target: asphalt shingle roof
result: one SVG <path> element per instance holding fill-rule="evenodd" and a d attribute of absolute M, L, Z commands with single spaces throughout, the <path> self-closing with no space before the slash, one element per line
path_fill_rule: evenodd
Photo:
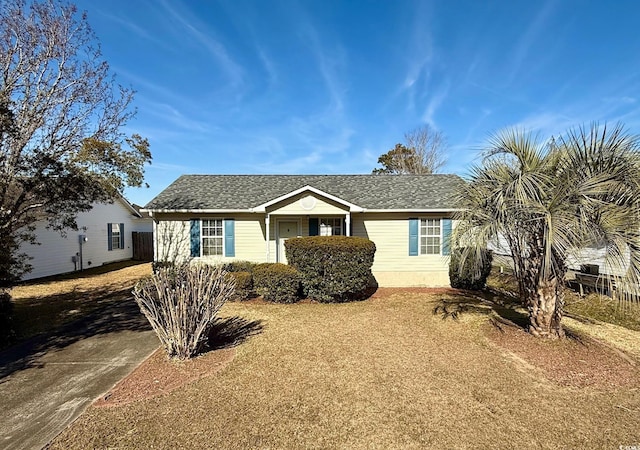
<path fill-rule="evenodd" d="M 457 175 L 432 174 L 430 175 L 182 175 L 146 205 L 144 209 L 163 210 L 224 210 L 243 210 L 253 208 L 306 186 L 310 186 L 366 209 L 405 209 L 409 210 L 446 209 L 454 209 L 453 196 L 458 186 L 465 182 Z"/>

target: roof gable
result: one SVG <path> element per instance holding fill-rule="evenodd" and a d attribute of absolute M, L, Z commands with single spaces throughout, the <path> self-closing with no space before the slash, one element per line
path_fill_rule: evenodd
<path fill-rule="evenodd" d="M 335 202 L 343 205 L 349 208 L 350 211 L 355 212 L 360 212 L 364 209 L 340 198 L 322 191 L 311 186 L 308 185 L 291 192 L 252 208 L 256 212 L 266 212 L 267 208 L 280 202 L 294 197 L 299 194 L 307 192 L 311 192 L 323 197 L 327 198 Z"/>

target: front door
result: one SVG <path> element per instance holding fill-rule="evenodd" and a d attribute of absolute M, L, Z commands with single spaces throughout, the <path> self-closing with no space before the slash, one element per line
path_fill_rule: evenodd
<path fill-rule="evenodd" d="M 298 223 L 294 221 L 279 221 L 278 224 L 278 262 L 286 264 L 287 263 L 285 251 L 284 243 L 287 239 L 298 236 Z"/>

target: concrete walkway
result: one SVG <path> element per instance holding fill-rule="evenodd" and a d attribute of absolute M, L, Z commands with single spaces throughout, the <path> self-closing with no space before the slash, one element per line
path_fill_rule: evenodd
<path fill-rule="evenodd" d="M 159 346 L 159 341 L 132 299 L 104 309 L 60 329 L 53 334 L 35 338 L 0 353 L 0 449 L 40 449 L 46 445 L 85 410 L 92 402 L 112 388 L 114 384 L 128 374 Z"/>

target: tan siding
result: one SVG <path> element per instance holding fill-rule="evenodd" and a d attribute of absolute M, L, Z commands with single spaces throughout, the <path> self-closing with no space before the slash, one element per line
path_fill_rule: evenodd
<path fill-rule="evenodd" d="M 314 216 L 321 215 L 344 215 L 348 208 L 338 203 L 314 194 L 302 193 L 271 206 L 267 212 L 280 215 L 310 215 Z M 306 210 L 303 206 L 305 202 L 309 202 Z M 315 200 L 315 205 L 311 206 Z"/>
<path fill-rule="evenodd" d="M 352 218 L 354 236 L 366 237 L 375 242 L 377 250 L 372 270 L 380 286 L 445 286 L 449 285 L 448 274 L 449 257 L 437 255 L 408 256 L 409 228 L 408 221 L 409 217 L 425 217 L 442 218 L 437 214 L 377 213 L 353 213 Z M 235 215 L 203 215 L 199 218 L 235 218 L 235 258 L 210 257 L 197 259 L 213 263 L 231 260 L 246 260 L 263 263 L 266 259 L 265 232 L 265 216 L 260 214 L 237 214 Z M 300 236 L 308 236 L 309 224 L 309 217 L 326 215 L 315 212 L 309 214 L 306 212 L 294 217 L 287 214 L 270 215 L 269 262 L 275 262 L 277 253 L 277 225 L 280 220 L 298 220 L 300 225 Z M 189 253 L 189 215 L 168 215 L 164 214 L 155 218 L 159 221 L 158 228 L 170 222 L 185 227 L 182 235 L 186 237 L 184 251 L 187 258 Z M 336 214 L 335 209 L 331 215 L 343 215 L 342 210 Z"/>
<path fill-rule="evenodd" d="M 175 248 L 181 249 L 177 252 L 187 260 L 190 256 L 190 218 L 207 219 L 235 219 L 235 257 L 228 257 L 212 256 L 197 258 L 195 260 L 213 263 L 236 260 L 245 260 L 257 262 L 264 262 L 266 254 L 264 223 L 264 216 L 252 214 L 220 215 L 207 214 L 195 216 L 168 214 L 157 214 L 155 218 L 158 222 L 156 228 L 157 255 L 167 254 L 163 244 L 163 231 L 176 236 L 172 240 L 171 255 Z"/>
<path fill-rule="evenodd" d="M 377 282 L 382 286 L 439 286 L 448 285 L 448 270 L 449 256 L 429 255 L 409 256 L 409 229 L 408 218 L 413 217 L 427 217 L 440 218 L 442 215 L 396 213 L 370 214 L 364 213 L 354 215 L 354 235 L 368 238 L 376 244 L 376 253 L 372 270 L 381 279 Z"/>

